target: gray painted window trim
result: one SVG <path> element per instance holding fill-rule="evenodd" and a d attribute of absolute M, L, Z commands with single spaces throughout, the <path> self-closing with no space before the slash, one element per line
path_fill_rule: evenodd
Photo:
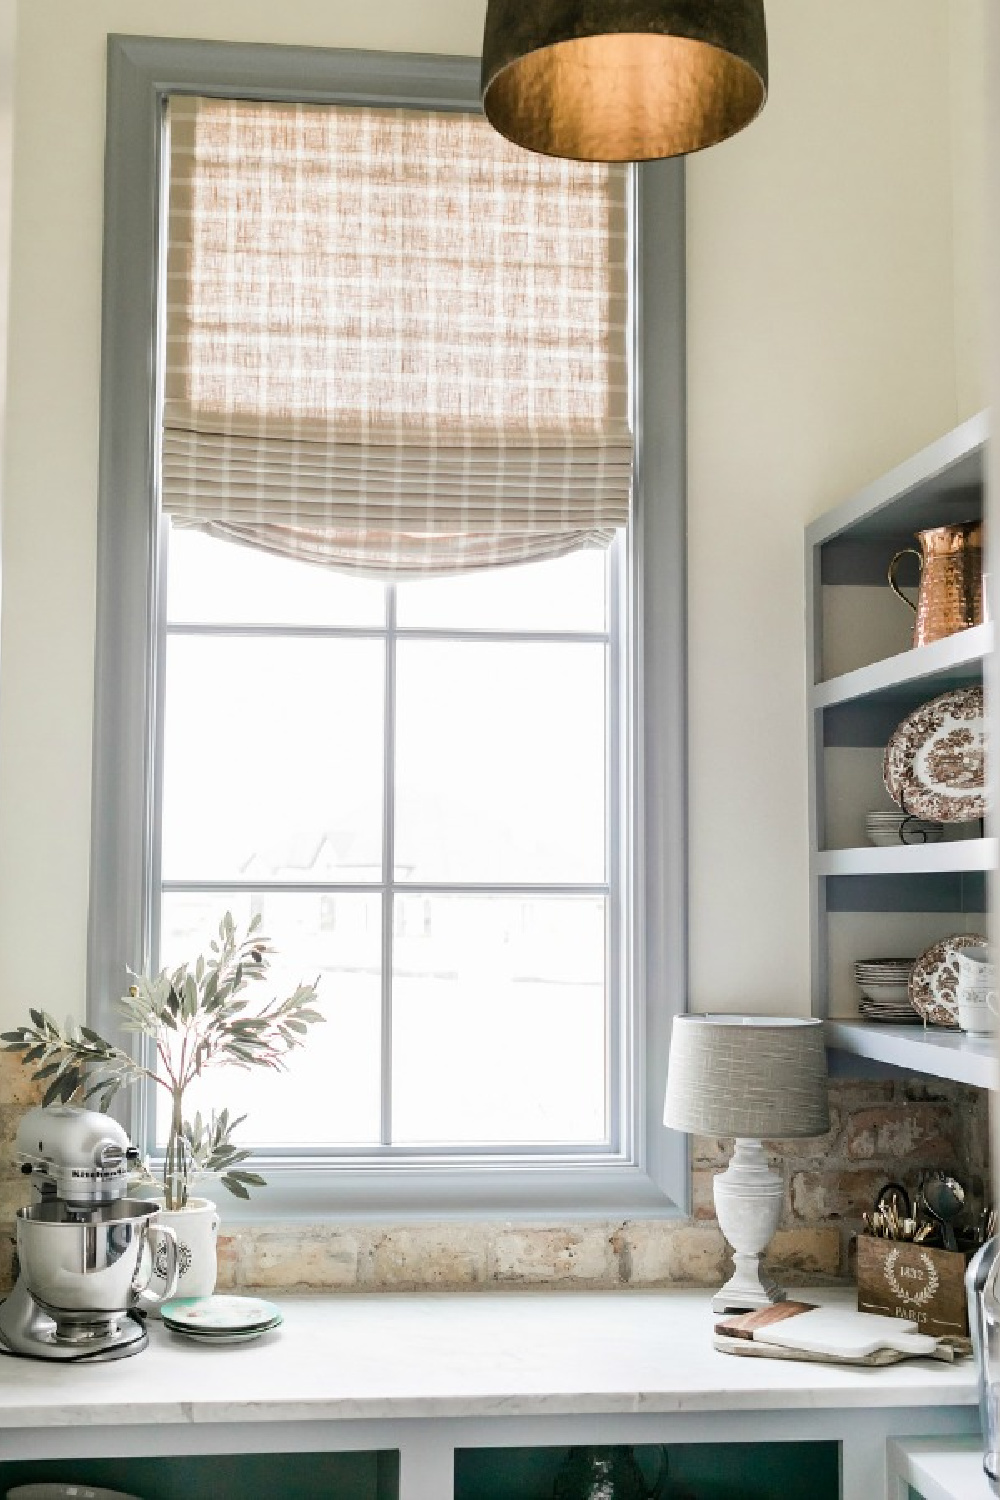
<path fill-rule="evenodd" d="M 632 697 L 632 869 L 628 871 L 638 940 L 633 957 L 634 1027 L 625 1049 L 641 1104 L 621 1157 L 537 1158 L 474 1168 L 454 1157 L 374 1167 L 363 1159 L 339 1166 L 260 1162 L 270 1185 L 247 1206 L 227 1200 L 228 1220 L 504 1216 L 670 1216 L 690 1210 L 687 1138 L 663 1129 L 661 1115 L 671 1017 L 685 1008 L 687 979 L 685 276 L 684 177 L 681 162 L 646 164 L 637 173 L 638 231 L 636 238 L 638 471 L 630 556 L 633 579 L 629 677 Z M 164 96 L 179 92 L 458 109 L 478 107 L 478 60 L 114 36 L 109 37 L 92 849 L 88 961 L 88 1011 L 94 1026 L 111 1033 L 125 965 L 138 971 L 147 965 L 152 940 L 153 708 L 161 688 L 155 673 L 157 592 L 155 348 L 161 121 Z M 122 1116 L 135 1139 L 146 1138 L 144 1103 L 134 1092 Z"/>

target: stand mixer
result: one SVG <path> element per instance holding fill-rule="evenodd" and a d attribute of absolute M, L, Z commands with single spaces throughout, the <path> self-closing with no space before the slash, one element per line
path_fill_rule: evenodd
<path fill-rule="evenodd" d="M 67 1361 L 116 1359 L 140 1352 L 149 1340 L 138 1306 L 140 1298 L 157 1303 L 173 1295 L 177 1279 L 176 1239 L 171 1230 L 153 1222 L 159 1210 L 155 1203 L 127 1197 L 128 1174 L 139 1155 L 116 1120 L 99 1112 L 63 1105 L 29 1110 L 21 1121 L 15 1142 L 22 1173 L 32 1176 L 33 1203 L 16 1214 L 19 1279 L 11 1295 L 0 1305 L 0 1353 Z M 154 1253 L 165 1273 L 166 1287 L 153 1298 L 145 1290 L 152 1273 Z"/>

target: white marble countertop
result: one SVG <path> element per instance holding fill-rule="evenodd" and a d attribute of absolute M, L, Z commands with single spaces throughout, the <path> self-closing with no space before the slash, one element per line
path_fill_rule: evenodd
<path fill-rule="evenodd" d="M 973 1405 L 977 1397 L 973 1362 L 912 1361 L 878 1370 L 725 1355 L 712 1349 L 713 1316 L 707 1291 L 686 1289 L 663 1292 L 416 1294 L 279 1296 L 284 1326 L 251 1343 L 207 1348 L 150 1323 L 150 1347 L 137 1356 L 102 1364 L 73 1366 L 0 1356 L 0 1429 L 111 1424 L 218 1423 L 734 1411 Z M 808 1299 L 854 1306 L 854 1292 L 809 1290 Z"/>
<path fill-rule="evenodd" d="M 978 1439 L 966 1438 L 911 1439 L 900 1442 L 891 1442 L 888 1446 L 890 1472 L 914 1488 L 921 1500 L 995 1500 L 983 1468 L 983 1446 Z"/>

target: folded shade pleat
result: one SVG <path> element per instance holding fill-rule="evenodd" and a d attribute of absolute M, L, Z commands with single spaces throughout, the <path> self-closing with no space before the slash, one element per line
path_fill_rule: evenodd
<path fill-rule="evenodd" d="M 452 572 L 558 556 L 581 547 L 605 546 L 628 518 L 634 457 L 628 418 L 626 178 L 620 169 L 536 158 L 511 146 L 476 115 L 177 97 L 170 99 L 170 191 L 161 483 L 162 508 L 180 523 L 285 556 L 385 577 Z"/>

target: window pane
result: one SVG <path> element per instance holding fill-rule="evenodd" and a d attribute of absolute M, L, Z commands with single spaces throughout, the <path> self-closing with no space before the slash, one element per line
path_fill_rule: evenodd
<path fill-rule="evenodd" d="M 369 640 L 171 636 L 168 640 L 164 745 L 163 870 L 164 879 L 322 880 L 377 881 L 381 876 L 381 827 L 384 646 Z"/>
<path fill-rule="evenodd" d="M 167 603 L 168 621 L 176 623 L 223 623 L 346 626 L 381 626 L 385 616 L 385 586 L 311 564 L 288 560 L 235 543 L 218 540 L 173 523 L 170 534 Z"/>
<path fill-rule="evenodd" d="M 264 931 L 276 947 L 267 988 L 260 983 L 251 990 L 252 1005 L 291 994 L 298 982 L 319 979 L 319 1003 L 328 1020 L 310 1027 L 304 1046 L 290 1054 L 287 1071 L 213 1069 L 185 1094 L 185 1115 L 228 1107 L 231 1114 L 249 1114 L 237 1137 L 240 1145 L 305 1146 L 376 1144 L 380 1134 L 381 905 L 379 896 L 221 893 L 167 894 L 162 898 L 160 967 L 174 967 L 207 951 L 224 911 L 230 910 L 244 931 L 252 913 L 261 912 Z M 165 1144 L 170 1109 L 164 1090 L 157 1090 L 157 1140 Z"/>
<path fill-rule="evenodd" d="M 449 578 L 427 579 L 400 584 L 397 593 L 397 620 L 404 627 L 541 631 L 560 630 L 603 632 L 606 628 L 606 606 L 608 554 L 602 550 L 586 550 L 558 559 Z"/>
<path fill-rule="evenodd" d="M 605 902 L 591 898 L 397 897 L 393 1021 L 393 1137 L 399 1144 L 605 1143 L 607 1135 L 606 1093 Z"/>
<path fill-rule="evenodd" d="M 599 883 L 605 877 L 605 646 L 587 643 L 438 642 L 409 640 L 399 643 L 397 661 L 397 707 L 396 875 L 401 881 L 434 881 Z"/>

